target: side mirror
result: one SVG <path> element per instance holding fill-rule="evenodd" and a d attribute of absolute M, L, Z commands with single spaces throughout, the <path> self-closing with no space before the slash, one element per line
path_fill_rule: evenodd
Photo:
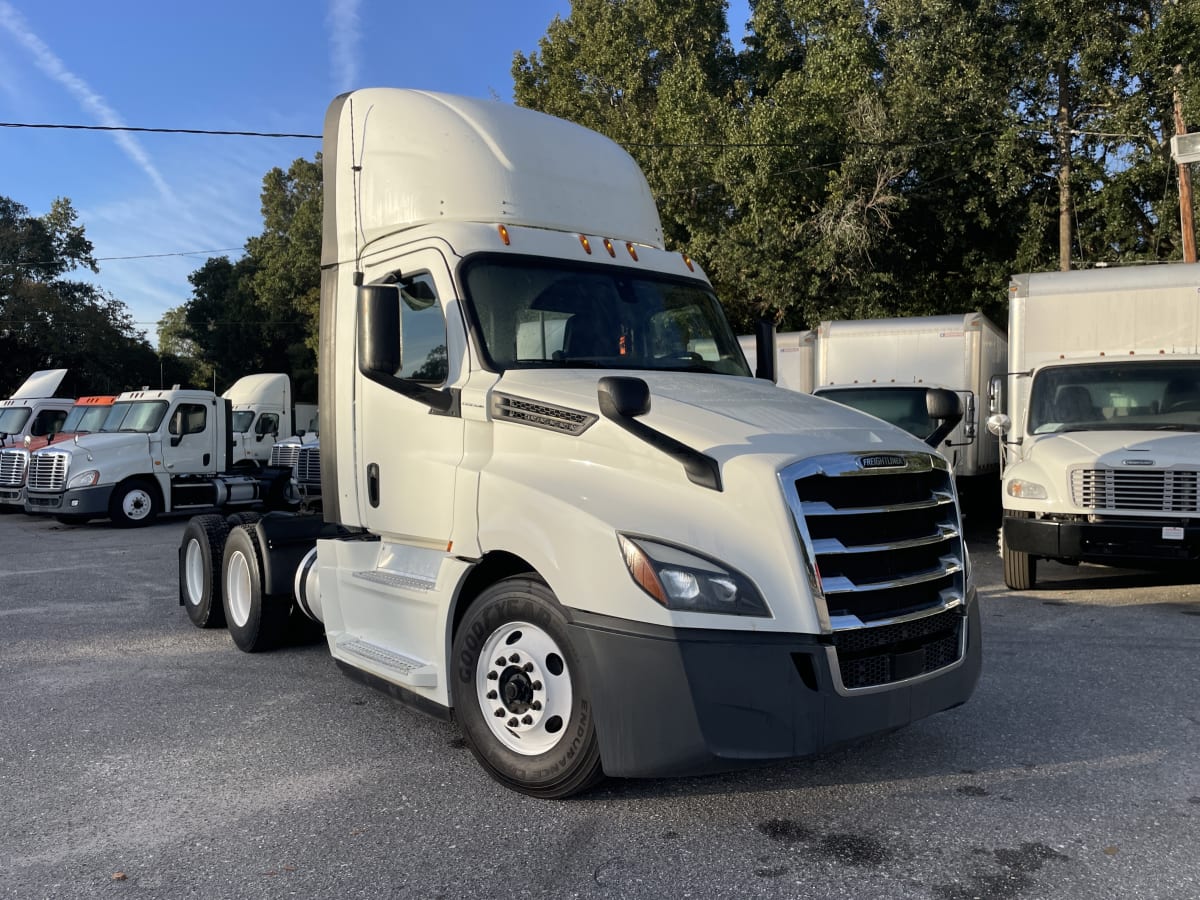
<path fill-rule="evenodd" d="M 640 378 L 613 376 L 600 378 L 597 391 L 599 405 L 602 413 L 607 417 L 635 418 L 649 412 L 651 405 L 650 391 L 646 382 Z"/>
<path fill-rule="evenodd" d="M 998 437 L 1003 437 L 1011 428 L 1011 421 L 1009 415 L 1002 413 L 996 413 L 988 418 L 986 425 L 989 432 Z"/>
<path fill-rule="evenodd" d="M 927 412 L 930 418 L 940 423 L 929 436 L 925 437 L 925 443 L 934 448 L 938 447 L 963 418 L 963 409 L 961 400 L 955 392 L 944 388 L 929 388 L 926 392 L 926 402 Z"/>
<path fill-rule="evenodd" d="M 358 322 L 358 363 L 360 372 L 367 376 L 394 376 L 402 367 L 401 347 L 400 292 L 396 285 L 361 285 L 358 290 L 357 304 Z"/>
<path fill-rule="evenodd" d="M 988 392 L 989 402 L 989 413 L 995 414 L 1004 412 L 1005 404 L 1005 392 L 1006 376 L 1002 375 L 992 375 L 989 380 Z"/>
<path fill-rule="evenodd" d="M 776 343 L 776 336 L 774 324 L 771 320 L 765 318 L 758 321 L 756 327 L 756 361 L 755 378 L 776 382 L 776 362 L 777 358 Z"/>

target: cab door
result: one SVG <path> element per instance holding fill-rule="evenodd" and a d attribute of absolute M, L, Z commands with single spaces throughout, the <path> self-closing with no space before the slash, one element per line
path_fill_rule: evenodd
<path fill-rule="evenodd" d="M 359 496 L 368 529 L 389 539 L 445 551 L 452 534 L 456 471 L 463 457 L 464 425 L 455 402 L 443 410 L 419 398 L 432 394 L 450 400 L 450 386 L 465 378 L 465 329 L 448 265 L 440 251 L 425 250 L 403 256 L 398 267 L 395 321 L 401 335 L 398 364 L 390 379 L 377 380 L 363 375 L 361 360 L 356 377 L 356 436 L 361 449 L 357 455 Z"/>
<path fill-rule="evenodd" d="M 168 413 L 165 435 L 161 447 L 164 466 L 169 474 L 216 473 L 218 464 L 216 446 L 215 405 L 197 400 L 180 400 Z"/>

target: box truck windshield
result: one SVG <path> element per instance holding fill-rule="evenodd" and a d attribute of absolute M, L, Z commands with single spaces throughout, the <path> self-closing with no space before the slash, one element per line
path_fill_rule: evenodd
<path fill-rule="evenodd" d="M 1031 384 L 1028 431 L 1033 435 L 1068 431 L 1125 430 L 1167 430 L 1200 431 L 1200 362 L 1121 363 L 1074 365 L 1047 368 L 1038 372 Z"/>

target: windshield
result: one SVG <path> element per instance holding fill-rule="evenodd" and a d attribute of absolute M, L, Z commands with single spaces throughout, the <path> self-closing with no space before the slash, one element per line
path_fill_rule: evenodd
<path fill-rule="evenodd" d="M 469 308 L 485 361 L 495 370 L 542 367 L 636 369 L 706 372 L 750 376 L 740 349 L 714 293 L 703 282 L 679 280 L 664 275 L 607 267 L 574 268 L 543 259 L 497 259 L 485 257 L 470 261 L 464 277 Z"/>
<path fill-rule="evenodd" d="M 938 423 L 928 415 L 925 387 L 864 387 L 814 391 L 815 395 L 855 408 L 899 427 L 922 440 L 932 433 Z"/>
<path fill-rule="evenodd" d="M 60 430 L 63 434 L 78 433 L 87 433 L 101 430 L 105 420 L 111 409 L 111 406 L 103 406 L 90 405 L 73 407 Z"/>
<path fill-rule="evenodd" d="M 0 434 L 19 434 L 30 417 L 31 411 L 30 407 L 11 407 L 0 412 Z"/>
<path fill-rule="evenodd" d="M 1030 390 L 1028 431 L 1033 434 L 1086 430 L 1165 430 L 1200 431 L 1200 361 L 1183 362 L 1150 362 L 1077 365 L 1046 368 L 1035 375 Z"/>
<path fill-rule="evenodd" d="M 250 431 L 256 413 L 252 410 L 243 410 L 241 411 L 235 411 L 232 415 L 232 429 L 234 433 L 244 433 Z"/>
<path fill-rule="evenodd" d="M 167 401 L 118 402 L 113 405 L 100 430 L 106 432 L 113 431 L 151 433 L 157 430 L 167 409 Z"/>

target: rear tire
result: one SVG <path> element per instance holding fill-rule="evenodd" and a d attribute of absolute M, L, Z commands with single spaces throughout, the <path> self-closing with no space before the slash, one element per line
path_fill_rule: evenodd
<path fill-rule="evenodd" d="M 230 514 L 226 516 L 226 520 L 229 530 L 240 525 L 252 525 L 258 522 L 261 517 L 261 513 L 250 511 L 244 511 Z"/>
<path fill-rule="evenodd" d="M 219 628 L 225 625 L 221 574 L 225 543 L 230 527 L 223 516 L 216 514 L 209 514 L 191 518 L 182 537 L 179 554 L 179 578 L 180 598 L 192 623 L 201 628 Z"/>
<path fill-rule="evenodd" d="M 525 576 L 506 579 L 485 590 L 467 612 L 456 633 L 453 646 L 454 674 L 451 684 L 455 712 L 468 745 L 481 765 L 499 782 L 512 789 L 538 798 L 561 799 L 587 790 L 603 778 L 596 727 L 582 663 L 570 641 L 566 618 L 550 588 L 540 581 Z"/>
<path fill-rule="evenodd" d="M 136 478 L 122 483 L 114 489 L 109 505 L 109 517 L 116 526 L 126 528 L 141 527 L 152 523 L 158 515 L 161 504 L 158 498 L 158 486 L 147 480 Z"/>
<path fill-rule="evenodd" d="M 1003 537 L 1003 528 L 1001 534 L 1001 554 L 1003 562 L 1004 580 L 1007 587 L 1013 590 L 1029 590 L 1033 588 L 1036 581 L 1037 565 L 1037 557 L 1025 552 L 1010 549 Z M 1008 515 L 1014 518 L 1029 518 L 1031 514 L 1020 512 Z"/>
<path fill-rule="evenodd" d="M 283 642 L 287 633 L 292 602 L 290 597 L 265 595 L 261 549 L 254 526 L 242 525 L 231 530 L 225 544 L 222 572 L 223 606 L 227 627 L 236 645 L 245 652 L 260 652 L 276 648 Z"/>

